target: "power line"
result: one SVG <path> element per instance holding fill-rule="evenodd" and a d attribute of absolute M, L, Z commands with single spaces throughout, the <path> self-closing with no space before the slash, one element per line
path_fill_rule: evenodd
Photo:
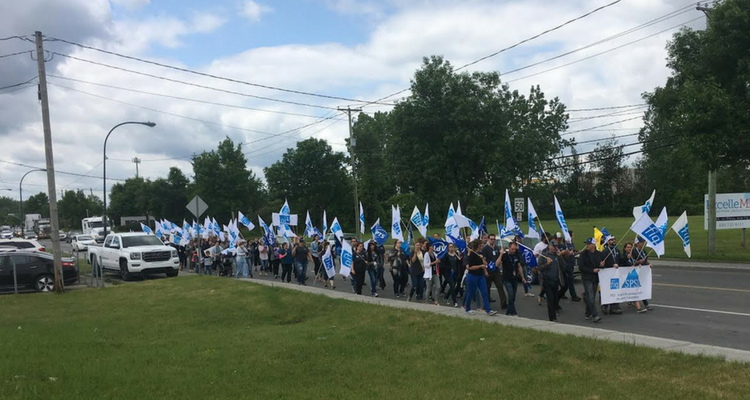
<path fill-rule="evenodd" d="M 16 87 L 24 85 L 29 83 L 37 78 L 37 76 L 35 76 L 23 82 L 17 83 L 12 85 L 1 87 L 0 86 L 0 90 L 2 90 Z"/>
<path fill-rule="evenodd" d="M 72 78 L 48 74 L 49 77 L 97 86 L 132 92 L 137 93 L 173 99 L 180 100 L 225 107 L 272 113 L 293 116 L 297 116 L 311 118 L 320 118 L 320 116 L 309 114 L 305 114 L 288 112 L 275 110 L 263 109 L 231 104 L 221 103 L 177 96 L 140 90 L 131 88 L 120 87 L 101 83 L 93 82 Z"/>
<path fill-rule="evenodd" d="M 640 134 L 641 133 L 637 132 L 636 133 L 621 135 L 605 137 L 606 138 L 592 139 L 588 140 L 579 142 L 575 141 L 575 145 L 585 144 L 590 143 L 597 142 L 609 139 L 616 139 L 625 137 L 629 137 L 636 136 Z"/>
<path fill-rule="evenodd" d="M 194 83 L 152 74 L 103 63 L 78 57 L 60 53 L 52 52 L 53 55 L 58 55 L 62 57 L 86 63 L 143 76 L 166 81 L 200 88 L 215 91 L 247 97 L 262 100 L 315 108 L 328 109 L 335 109 L 335 107 L 331 107 L 279 99 L 272 98 L 233 91 Z"/>
<path fill-rule="evenodd" d="M 636 115 L 643 115 L 646 110 L 640 110 L 642 111 L 632 109 L 628 110 L 617 112 L 592 116 L 575 118 L 568 121 L 568 123 L 574 123 L 581 122 L 594 119 L 605 118 L 618 117 Z"/>
<path fill-rule="evenodd" d="M 660 31 L 644 37 L 607 50 L 592 55 L 584 58 L 580 59 L 529 75 L 506 81 L 506 83 L 510 83 L 536 76 L 562 68 L 571 65 L 620 49 L 633 44 L 683 26 L 703 18 L 704 17 L 699 17 Z"/>
<path fill-rule="evenodd" d="M 258 158 L 271 153 L 280 149 L 282 148 L 275 148 L 263 153 L 257 154 L 252 154 L 253 151 L 257 151 L 265 149 L 271 146 L 266 146 L 266 147 L 255 149 L 252 151 L 245 154 L 247 155 L 251 155 L 251 154 L 255 157 L 253 158 Z M 318 130 L 310 134 L 310 137 L 312 137 L 318 133 L 342 121 L 343 120 L 337 120 L 329 124 Z M 293 139 L 291 137 L 284 140 Z M 329 144 L 331 143 L 330 141 Z"/>
<path fill-rule="evenodd" d="M 136 61 L 200 76 L 221 80 L 233 83 L 273 90 L 296 94 L 324 98 L 338 100 L 377 104 L 377 101 L 373 102 L 363 100 L 323 94 L 308 92 L 262 84 L 244 81 L 237 79 L 201 72 L 158 62 L 115 52 L 97 48 L 66 40 L 52 37 L 48 37 L 47 41 L 57 41 L 87 49 L 119 57 L 130 60 Z"/>
<path fill-rule="evenodd" d="M 0 59 L 13 56 L 25 54 L 27 53 L 32 54 L 32 50 L 25 50 L 27 51 L 23 51 L 12 53 L 1 55 L 0 54 Z"/>
<path fill-rule="evenodd" d="M 38 85 L 34 84 L 27 84 L 24 86 L 18 87 L 14 89 L 5 91 L 1 93 L 0 94 L 1 95 L 2 95 L 15 92 L 21 90 L 27 89 L 32 87 L 36 87 Z"/>
<path fill-rule="evenodd" d="M 673 146 L 676 143 L 670 143 L 665 145 L 657 146 L 653 147 L 647 150 L 640 150 L 622 154 L 594 159 L 589 160 L 571 164 L 566 164 L 554 166 L 532 171 L 529 171 L 529 173 L 535 173 L 542 172 L 564 168 L 568 168 L 581 165 L 617 158 L 622 158 L 641 153 L 667 147 Z"/>
<path fill-rule="evenodd" d="M 627 105 L 615 106 L 606 107 L 594 108 L 568 109 L 564 111 L 568 112 L 581 112 L 592 111 L 609 110 L 614 109 L 629 108 L 641 106 L 647 106 L 646 102 L 640 104 Z"/>
<path fill-rule="evenodd" d="M 87 176 L 97 168 L 103 164 L 103 161 L 101 161 L 87 172 L 83 175 Z M 65 185 L 62 186 L 63 189 L 82 179 L 82 177 L 79 177 Z"/>
<path fill-rule="evenodd" d="M 642 118 L 639 116 L 630 118 L 621 120 L 610 123 L 600 125 L 588 128 L 565 132 L 560 134 L 561 136 L 568 135 L 575 133 L 587 131 L 602 127 L 614 125 L 624 122 Z"/>
<path fill-rule="evenodd" d="M 473 65 L 511 49 L 549 33 L 559 29 L 567 25 L 591 15 L 599 11 L 612 6 L 620 2 L 622 0 L 617 0 L 595 9 L 547 30 L 502 49 L 457 68 L 455 71 L 458 71 L 467 67 Z M 372 103 L 376 103 L 410 90 L 410 88 L 407 88 L 378 99 Z M 366 104 L 367 107 L 372 104 Z"/>
<path fill-rule="evenodd" d="M 66 175 L 83 177 L 95 179 L 104 179 L 100 176 L 91 176 L 78 173 L 75 173 L 58 170 L 56 168 L 55 173 L 58 174 L 62 174 Z M 13 165 L 34 169 L 46 169 L 36 166 L 34 166 L 0 159 L 0 162 Z M 125 181 L 125 179 L 112 178 L 108 177 L 107 180 L 121 181 Z"/>

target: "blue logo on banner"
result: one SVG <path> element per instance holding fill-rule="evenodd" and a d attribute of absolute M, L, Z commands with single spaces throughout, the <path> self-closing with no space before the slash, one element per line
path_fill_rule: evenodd
<path fill-rule="evenodd" d="M 326 271 L 327 270 L 332 270 L 334 267 L 334 265 L 332 257 L 325 257 L 323 259 Z"/>
<path fill-rule="evenodd" d="M 289 225 L 291 222 L 290 215 L 280 214 L 279 217 L 279 221 L 280 225 Z"/>
<path fill-rule="evenodd" d="M 352 253 L 348 251 L 346 251 L 342 253 L 342 265 L 349 267 L 353 266 L 352 265 Z"/>
<path fill-rule="evenodd" d="M 401 233 L 400 223 L 398 222 L 396 222 L 392 224 L 393 230 L 396 235 L 400 235 Z"/>
<path fill-rule="evenodd" d="M 626 279 L 621 288 L 623 289 L 630 288 L 637 288 L 641 287 L 637 270 L 633 269 L 627 276 Z"/>
<path fill-rule="evenodd" d="M 615 290 L 619 289 L 619 278 L 611 278 L 610 283 L 610 288 L 611 290 Z"/>
<path fill-rule="evenodd" d="M 447 254 L 448 250 L 448 242 L 438 239 L 428 238 L 432 246 L 437 259 L 441 259 Z"/>
<path fill-rule="evenodd" d="M 659 228 L 652 224 L 642 232 L 640 234 L 655 246 L 663 242 L 663 236 Z"/>
<path fill-rule="evenodd" d="M 562 230 L 566 232 L 568 231 L 567 223 L 566 222 L 563 215 L 562 211 L 558 211 L 557 214 L 559 225 L 560 225 Z"/>
<path fill-rule="evenodd" d="M 497 267 L 495 261 L 489 261 L 487 265 L 488 269 L 491 271 L 495 271 Z"/>
<path fill-rule="evenodd" d="M 683 242 L 684 247 L 689 245 L 690 243 L 690 239 L 689 235 L 688 224 L 686 223 L 684 227 L 678 231 L 678 233 L 681 238 Z"/>

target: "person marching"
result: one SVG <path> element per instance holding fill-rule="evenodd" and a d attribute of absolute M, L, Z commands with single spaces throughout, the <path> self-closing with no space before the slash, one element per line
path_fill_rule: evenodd
<path fill-rule="evenodd" d="M 538 268 L 540 275 L 542 276 L 543 288 L 547 298 L 548 317 L 551 322 L 557 322 L 557 316 L 559 312 L 559 302 L 558 293 L 561 282 L 561 257 L 559 257 L 556 245 L 552 242 L 550 242 L 547 249 L 541 253 Z"/>
<path fill-rule="evenodd" d="M 363 286 L 364 285 L 367 268 L 366 254 L 363 243 L 358 243 L 353 255 L 353 267 L 351 273 L 353 279 L 355 284 L 354 290 L 356 295 L 361 295 Z"/>
<path fill-rule="evenodd" d="M 497 311 L 491 310 L 487 290 L 487 283 L 486 278 L 489 274 L 487 270 L 487 262 L 479 252 L 482 241 L 478 238 L 469 243 L 469 253 L 467 259 L 466 291 L 464 297 L 464 308 L 466 313 L 471 314 L 475 314 L 471 309 L 472 298 L 478 289 L 483 300 L 485 312 L 490 316 L 496 315 Z"/>
<path fill-rule="evenodd" d="M 459 271 L 462 260 L 461 254 L 457 252 L 454 244 L 450 243 L 448 246 L 448 251 L 440 261 L 440 270 L 444 277 L 444 283 L 448 284 L 449 291 L 445 295 L 444 299 L 448 305 L 453 304 L 454 307 L 458 307 L 456 295 L 458 291 L 457 286 L 457 280 L 462 276 Z M 450 303 L 448 300 L 450 296 Z"/>
<path fill-rule="evenodd" d="M 518 253 L 518 244 L 515 242 L 511 242 L 508 247 L 508 250 L 502 254 L 501 258 L 502 272 L 502 279 L 503 285 L 508 293 L 508 305 L 506 315 L 513 316 L 518 316 L 515 306 L 516 293 L 519 281 L 526 283 L 524 272 Z"/>
<path fill-rule="evenodd" d="M 489 297 L 493 282 L 497 289 L 501 302 L 501 309 L 507 309 L 508 305 L 508 301 L 503 286 L 502 277 L 498 267 L 500 263 L 501 254 L 501 250 L 500 246 L 496 244 L 496 235 L 490 234 L 488 237 L 486 245 L 483 247 L 481 252 L 488 264 L 487 287 L 487 293 Z M 496 302 L 490 296 L 489 301 L 492 302 Z"/>
<path fill-rule="evenodd" d="M 643 249 L 646 242 L 642 237 L 638 236 L 635 241 L 635 248 L 633 249 L 634 255 L 635 265 L 639 266 L 643 266 L 648 265 L 651 269 L 651 265 L 648 259 L 648 256 L 645 250 Z M 643 304 L 647 310 L 651 311 L 655 308 L 649 304 L 648 300 L 643 300 Z"/>
<path fill-rule="evenodd" d="M 596 304 L 596 295 L 599 282 L 598 275 L 599 271 L 604 265 L 601 254 L 596 248 L 597 244 L 594 238 L 589 238 L 585 240 L 586 249 L 581 253 L 579 268 L 581 275 L 584 291 L 585 313 L 585 319 L 597 322 L 601 321 Z"/>
<path fill-rule="evenodd" d="M 367 247 L 367 251 L 366 253 L 365 260 L 367 264 L 367 273 L 370 279 L 371 293 L 372 297 L 378 297 L 377 289 L 378 283 L 377 273 L 378 256 L 376 243 L 374 241 L 370 241 Z"/>
<path fill-rule="evenodd" d="M 619 266 L 628 267 L 636 266 L 636 262 L 634 256 L 634 247 L 632 243 L 626 243 L 623 248 L 623 252 L 621 253 L 620 258 L 618 262 Z M 638 313 L 643 313 L 647 312 L 647 310 L 641 301 L 635 301 L 631 302 L 628 302 L 628 306 L 635 307 Z"/>
<path fill-rule="evenodd" d="M 615 268 L 619 267 L 618 261 L 620 257 L 620 253 L 617 247 L 616 237 L 610 236 L 606 239 L 606 243 L 602 252 L 602 256 L 604 261 L 604 266 L 601 268 Z M 615 303 L 614 304 L 602 306 L 602 312 L 606 314 L 621 315 L 622 311 L 619 304 Z"/>

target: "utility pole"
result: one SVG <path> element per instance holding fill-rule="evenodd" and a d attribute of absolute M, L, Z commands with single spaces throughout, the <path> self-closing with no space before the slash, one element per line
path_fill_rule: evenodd
<path fill-rule="evenodd" d="M 708 173 L 708 203 L 707 207 L 708 217 L 708 255 L 716 255 L 716 231 L 717 227 L 716 218 L 716 203 L 717 181 L 717 169 L 711 169 Z M 699 4 L 696 9 L 703 12 L 706 16 L 707 20 L 707 29 L 711 20 L 711 13 L 713 9 L 706 5 L 702 6 Z"/>
<path fill-rule="evenodd" d="M 141 161 L 138 157 L 134 157 L 132 160 L 136 167 L 136 178 L 140 177 L 139 176 L 139 165 Z"/>
<path fill-rule="evenodd" d="M 54 261 L 54 275 L 55 291 L 60 294 L 63 291 L 61 275 L 62 270 L 61 261 L 61 250 L 59 236 L 59 224 L 56 194 L 53 151 L 51 133 L 50 119 L 45 66 L 45 56 L 43 45 L 42 32 L 36 31 L 35 36 L 37 63 L 38 68 L 39 90 L 39 96 L 41 103 L 43 124 L 46 164 L 48 187 L 52 245 Z"/>
<path fill-rule="evenodd" d="M 361 108 L 352 109 L 350 106 L 346 108 L 338 108 L 339 111 L 346 112 L 348 116 L 349 130 L 349 147 L 351 162 L 354 192 L 355 226 L 355 233 L 360 231 L 359 222 L 359 206 L 355 160 L 355 155 L 356 139 L 352 135 L 353 130 L 352 121 L 352 112 L 362 112 Z"/>

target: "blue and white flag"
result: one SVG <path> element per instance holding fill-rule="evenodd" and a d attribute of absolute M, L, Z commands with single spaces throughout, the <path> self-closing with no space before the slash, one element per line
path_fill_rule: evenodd
<path fill-rule="evenodd" d="M 245 215 L 238 211 L 238 218 L 239 222 L 243 224 L 248 230 L 252 231 L 255 227 L 255 226 Z"/>
<path fill-rule="evenodd" d="M 563 233 L 566 242 L 570 243 L 571 239 L 568 228 L 567 224 L 564 217 L 559 203 L 555 195 L 554 197 L 555 211 L 557 221 Z"/>
<path fill-rule="evenodd" d="M 633 215 L 635 220 L 638 220 L 643 213 L 647 214 L 649 213 L 654 201 L 655 195 L 655 189 L 654 189 L 651 196 L 646 202 L 644 205 L 638 206 L 633 208 Z"/>
<path fill-rule="evenodd" d="M 505 195 L 504 213 L 505 215 L 505 228 L 511 231 L 516 230 L 518 226 L 513 216 L 513 210 L 510 201 L 509 192 L 506 188 Z"/>
<path fill-rule="evenodd" d="M 273 230 L 269 228 L 269 226 L 264 222 L 260 216 L 258 216 L 259 224 L 263 229 L 264 230 L 264 234 L 263 238 L 266 245 L 271 246 L 275 243 L 275 236 Z"/>
<path fill-rule="evenodd" d="M 519 249 L 525 261 L 525 263 L 528 268 L 532 268 L 537 266 L 537 260 L 534 254 L 532 249 L 518 242 Z"/>
<path fill-rule="evenodd" d="M 466 218 L 468 225 L 471 229 L 470 240 L 474 240 L 480 238 L 479 228 L 476 223 L 472 220 L 468 218 Z"/>
<path fill-rule="evenodd" d="M 410 247 L 408 242 L 402 242 L 401 249 L 406 256 L 409 257 L 411 256 L 410 251 Z"/>
<path fill-rule="evenodd" d="M 154 232 L 155 235 L 161 239 L 164 235 L 164 231 L 162 225 L 159 221 L 154 221 L 155 225 Z"/>
<path fill-rule="evenodd" d="M 182 232 L 182 236 L 187 238 L 189 242 L 191 236 L 191 232 L 190 225 L 184 220 L 183 219 Z"/>
<path fill-rule="evenodd" d="M 284 225 L 280 228 L 279 232 L 283 235 L 283 237 L 288 239 L 290 238 L 297 237 L 297 236 L 291 229 L 289 225 Z"/>
<path fill-rule="evenodd" d="M 478 227 L 479 232 L 480 236 L 485 234 L 489 234 L 489 232 L 486 223 L 484 215 Z"/>
<path fill-rule="evenodd" d="M 659 257 L 664 254 L 664 236 L 661 231 L 652 221 L 648 214 L 643 213 L 639 219 L 635 221 L 631 227 L 631 230 L 639 235 L 645 240 L 648 247 L 652 248 Z"/>
<path fill-rule="evenodd" d="M 284 204 L 280 210 L 279 214 L 289 214 L 291 213 L 290 208 L 288 204 L 288 200 L 287 202 L 286 198 Z"/>
<path fill-rule="evenodd" d="M 365 233 L 365 222 L 364 211 L 362 203 L 360 201 L 359 206 L 359 211 L 360 233 L 364 235 Z"/>
<path fill-rule="evenodd" d="M 341 227 L 337 219 L 337 217 L 335 217 L 332 223 L 331 230 L 331 231 L 339 240 L 343 242 L 343 232 Z"/>
<path fill-rule="evenodd" d="M 423 217 L 423 227 L 424 225 L 425 230 L 427 230 L 429 223 L 429 203 L 427 203 L 425 207 L 425 211 Z"/>
<path fill-rule="evenodd" d="M 347 277 L 351 274 L 351 270 L 353 265 L 353 251 L 350 243 L 346 241 L 341 241 L 342 250 L 341 255 L 341 263 L 340 274 Z"/>
<path fill-rule="evenodd" d="M 691 259 L 691 254 L 690 239 L 687 215 L 685 211 L 677 220 L 672 227 L 672 230 L 674 230 L 682 240 L 683 248 L 687 256 Z"/>
<path fill-rule="evenodd" d="M 333 257 L 331 253 L 331 247 L 333 246 L 328 246 L 326 250 L 321 259 L 323 265 L 327 275 L 328 279 L 333 279 L 335 276 L 335 269 Z"/>
<path fill-rule="evenodd" d="M 304 235 L 308 237 L 312 237 L 315 233 L 315 230 L 311 221 L 310 215 L 308 209 L 306 216 L 305 227 L 305 231 Z"/>
<path fill-rule="evenodd" d="M 452 215 L 446 222 L 445 228 L 445 232 L 446 236 L 459 236 L 460 234 L 460 229 L 454 217 Z"/>
<path fill-rule="evenodd" d="M 454 203 L 451 203 L 449 208 L 447 218 L 446 217 L 445 227 L 448 227 L 450 223 L 455 223 L 455 220 L 451 221 L 455 214 L 455 210 L 453 204 Z"/>
<path fill-rule="evenodd" d="M 538 216 L 529 197 L 527 200 L 528 210 L 528 234 L 526 235 L 528 238 L 532 238 L 539 239 L 540 237 L 539 233 L 535 225 L 534 221 Z"/>
<path fill-rule="evenodd" d="M 664 206 L 659 216 L 656 221 L 655 225 L 661 230 L 662 234 L 662 236 L 666 236 L 666 234 L 668 230 L 668 219 L 667 210 Z"/>
<path fill-rule="evenodd" d="M 413 243 L 414 239 L 413 234 L 412 224 L 410 222 L 408 230 L 408 235 L 407 242 L 409 245 Z"/>
<path fill-rule="evenodd" d="M 171 234 L 172 243 L 179 246 L 181 241 L 182 241 L 182 237 L 178 233 L 175 233 Z"/>
<path fill-rule="evenodd" d="M 327 233 L 328 229 L 327 221 L 326 210 L 324 210 L 323 213 L 323 229 L 321 234 L 321 238 L 323 236 Z"/>
<path fill-rule="evenodd" d="M 447 235 L 447 239 L 456 246 L 459 251 L 464 254 L 466 253 L 467 245 L 466 241 L 464 239 L 457 236 L 449 235 Z"/>
<path fill-rule="evenodd" d="M 411 224 L 415 226 L 423 237 L 427 237 L 426 228 L 424 225 L 424 221 L 422 216 L 417 206 L 415 206 L 410 219 Z"/>
<path fill-rule="evenodd" d="M 371 228 L 371 232 L 373 236 L 373 240 L 375 240 L 378 244 L 382 246 L 388 240 L 389 236 L 386 230 L 381 227 L 380 223 L 380 219 L 378 218 L 375 224 Z"/>
<path fill-rule="evenodd" d="M 146 225 L 145 225 L 142 223 L 140 223 L 142 231 L 145 233 L 150 234 L 154 234 L 154 233 L 151 229 L 151 228 Z"/>
<path fill-rule="evenodd" d="M 460 203 L 460 199 L 457 203 L 457 207 L 455 211 L 455 213 L 459 215 L 463 215 L 462 212 Z"/>
<path fill-rule="evenodd" d="M 400 210 L 392 205 L 392 216 L 391 233 L 391 237 L 399 240 L 404 241 L 403 232 L 401 228 L 400 221 Z"/>
<path fill-rule="evenodd" d="M 437 259 L 442 259 L 448 252 L 448 247 L 449 243 L 445 240 L 428 237 L 429 242 L 431 243 L 432 247 Z"/>
<path fill-rule="evenodd" d="M 509 230 L 497 221 L 496 222 L 498 231 L 498 235 L 501 240 L 511 241 L 516 235 L 514 232 Z"/>

